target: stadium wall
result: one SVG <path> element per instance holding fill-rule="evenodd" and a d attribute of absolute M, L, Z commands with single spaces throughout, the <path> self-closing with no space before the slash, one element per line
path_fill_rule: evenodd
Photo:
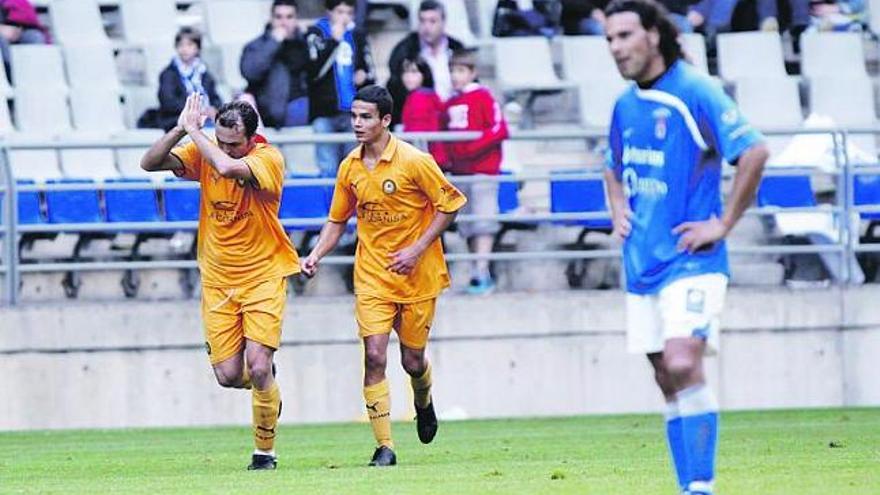
<path fill-rule="evenodd" d="M 24 429 L 249 424 L 250 404 L 247 392 L 222 389 L 215 384 L 204 350 L 197 302 L 128 302 L 31 305 L 0 310 L 0 430 Z M 439 304 L 430 351 L 435 367 L 435 396 L 442 418 L 471 418 L 659 411 L 662 400 L 654 388 L 646 358 L 624 353 L 624 295 L 618 291 L 507 293 L 484 298 L 446 295 Z M 733 289 L 728 296 L 721 356 L 708 359 L 709 378 L 716 385 L 722 406 L 728 409 L 880 405 L 880 389 L 875 360 L 880 354 L 880 288 L 873 286 L 819 290 Z M 364 419 L 361 400 L 361 348 L 355 336 L 352 299 L 315 297 L 290 300 L 281 349 L 277 358 L 284 402 L 283 422 L 332 422 Z M 411 398 L 396 352 L 391 352 L 389 365 L 394 417 L 412 419 Z"/>

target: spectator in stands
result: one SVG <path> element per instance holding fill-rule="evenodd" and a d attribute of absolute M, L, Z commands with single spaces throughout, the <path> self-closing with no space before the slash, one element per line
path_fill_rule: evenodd
<path fill-rule="evenodd" d="M 657 1 L 667 9 L 669 17 L 678 28 L 681 33 L 691 33 L 695 30 L 693 26 L 687 17 L 690 5 L 695 3 L 699 0 L 659 0 Z"/>
<path fill-rule="evenodd" d="M 201 34 L 193 28 L 185 27 L 179 30 L 175 37 L 175 48 L 177 53 L 169 64 L 160 74 L 158 96 L 160 105 L 157 112 L 148 110 L 138 122 L 138 127 L 156 127 L 167 131 L 175 126 L 184 107 L 188 96 L 194 93 L 202 95 L 204 108 L 209 121 L 213 121 L 217 108 L 221 107 L 222 102 L 216 90 L 216 82 L 200 58 L 201 42 Z"/>
<path fill-rule="evenodd" d="M 373 83 L 374 79 L 371 56 L 365 33 L 355 27 L 353 20 L 355 0 L 325 0 L 327 14 L 308 29 L 306 37 L 309 59 L 309 100 L 310 116 L 314 130 L 318 133 L 344 132 L 351 130 L 350 109 L 357 89 Z M 326 177 L 335 177 L 338 165 L 347 152 L 348 146 L 333 143 L 316 145 L 316 161 L 322 175 Z"/>
<path fill-rule="evenodd" d="M 605 17 L 603 11 L 609 0 L 562 0 L 561 23 L 564 35 L 604 35 L 604 30 Z"/>
<path fill-rule="evenodd" d="M 420 3 L 418 14 L 418 28 L 416 32 L 411 32 L 393 48 L 389 61 L 390 77 L 386 86 L 395 102 L 404 102 L 407 94 L 402 81 L 404 60 L 414 60 L 420 56 L 426 61 L 431 70 L 435 91 L 443 102 L 452 95 L 452 84 L 449 71 L 449 61 L 451 54 L 464 48 L 460 41 L 446 34 L 446 14 L 443 4 L 436 0 L 425 0 Z M 402 110 L 400 105 L 395 105 L 392 125 L 400 123 Z"/>
<path fill-rule="evenodd" d="M 487 88 L 477 83 L 476 55 L 475 51 L 461 51 L 454 54 L 450 63 L 451 76 L 455 93 L 446 104 L 447 129 L 461 131 L 479 131 L 482 136 L 472 141 L 450 143 L 446 146 L 451 172 L 457 175 L 480 176 L 499 174 L 502 155 L 502 141 L 508 137 L 508 129 L 499 105 Z M 482 181 L 458 184 L 469 200 L 464 210 L 466 214 L 498 215 L 498 183 L 493 181 Z M 470 251 L 477 254 L 491 254 L 494 237 L 500 227 L 497 221 L 480 220 L 475 222 L 460 222 L 459 231 L 467 239 Z M 494 290 L 495 284 L 489 272 L 489 260 L 481 259 L 473 263 L 468 292 L 472 294 L 488 294 Z"/>
<path fill-rule="evenodd" d="M 252 103 L 258 110 L 265 126 L 274 128 L 307 125 L 309 121 L 307 78 L 308 51 L 297 21 L 297 0 L 274 0 L 271 9 L 271 18 L 263 34 L 250 42 L 243 49 L 240 64 L 241 73 L 249 84 L 242 99 Z"/>
<path fill-rule="evenodd" d="M 497 4 L 494 18 L 492 35 L 501 37 L 516 36 L 535 36 L 544 35 L 549 37 L 557 33 L 559 17 L 559 5 L 558 0 L 499 0 Z"/>
<path fill-rule="evenodd" d="M 866 17 L 865 4 L 863 0 L 811 0 L 809 5 L 810 17 L 810 30 L 819 31 L 860 31 L 867 20 Z"/>
<path fill-rule="evenodd" d="M 0 0 L 0 55 L 2 55 L 7 75 L 11 74 L 9 64 L 10 56 L 10 44 L 43 44 L 52 42 L 48 30 L 40 24 L 35 8 L 28 0 Z"/>
<path fill-rule="evenodd" d="M 407 94 L 402 113 L 402 126 L 404 132 L 423 131 L 428 132 L 442 130 L 442 115 L 444 111 L 444 105 L 435 91 L 431 70 L 426 61 L 420 57 L 412 60 L 407 59 L 403 63 L 403 73 L 402 78 Z M 429 151 L 442 170 L 447 167 L 447 158 L 443 143 L 429 143 Z"/>

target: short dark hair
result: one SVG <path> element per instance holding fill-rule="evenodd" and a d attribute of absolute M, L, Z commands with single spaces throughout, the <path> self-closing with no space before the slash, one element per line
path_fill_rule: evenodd
<path fill-rule="evenodd" d="M 345 4 L 351 7 L 355 8 L 355 0 L 325 0 L 324 2 L 326 10 L 332 10 L 336 7 L 341 4 Z"/>
<path fill-rule="evenodd" d="M 386 115 L 391 115 L 393 110 L 393 99 L 386 88 L 376 85 L 369 85 L 360 89 L 355 95 L 354 100 L 376 104 L 378 109 L 380 119 Z"/>
<path fill-rule="evenodd" d="M 183 27 L 178 30 L 175 36 L 175 48 L 184 38 L 192 42 L 196 45 L 199 50 L 201 50 L 202 35 L 197 29 L 190 27 Z"/>
<path fill-rule="evenodd" d="M 296 10 L 298 10 L 298 5 L 296 0 L 274 0 L 271 7 L 269 12 L 274 13 L 275 8 L 281 6 L 287 6 L 292 7 Z"/>
<path fill-rule="evenodd" d="M 258 125 L 258 116 L 256 111 L 250 103 L 239 100 L 223 104 L 217 111 L 216 124 L 228 128 L 235 128 L 241 126 L 247 138 L 251 138 L 255 133 Z"/>
<path fill-rule="evenodd" d="M 419 13 L 426 11 L 439 11 L 441 15 L 445 20 L 446 16 L 446 10 L 443 4 L 436 0 L 423 0 L 420 4 L 418 10 Z"/>
<path fill-rule="evenodd" d="M 466 66 L 473 70 L 476 70 L 477 60 L 477 51 L 474 49 L 465 49 L 455 50 L 449 60 L 450 67 L 456 65 Z"/>
<path fill-rule="evenodd" d="M 402 64 L 402 69 L 405 73 L 407 66 L 414 66 L 422 75 L 423 79 L 422 86 L 428 88 L 434 88 L 435 85 L 431 69 L 426 60 L 420 56 L 416 56 L 418 57 L 405 59 Z"/>
<path fill-rule="evenodd" d="M 605 17 L 624 12 L 633 12 L 639 16 L 641 24 L 646 30 L 657 29 L 660 36 L 659 49 L 666 65 L 668 67 L 677 60 L 683 58 L 683 52 L 678 40 L 679 30 L 669 16 L 669 12 L 663 5 L 652 0 L 613 0 L 605 9 Z"/>

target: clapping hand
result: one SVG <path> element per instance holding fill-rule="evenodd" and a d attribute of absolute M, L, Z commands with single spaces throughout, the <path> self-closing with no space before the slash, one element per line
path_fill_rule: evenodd
<path fill-rule="evenodd" d="M 201 107 L 202 103 L 202 98 L 200 94 L 194 92 L 188 96 L 184 107 L 178 119 L 177 125 L 188 133 L 191 133 L 200 130 L 204 125 L 207 115 L 203 112 Z"/>

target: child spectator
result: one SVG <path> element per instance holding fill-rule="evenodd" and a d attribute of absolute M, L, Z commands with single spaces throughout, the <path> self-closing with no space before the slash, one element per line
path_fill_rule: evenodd
<path fill-rule="evenodd" d="M 216 90 L 216 82 L 199 56 L 201 48 L 201 34 L 193 28 L 185 27 L 180 29 L 175 37 L 175 47 L 177 54 L 159 76 L 159 85 L 158 96 L 160 105 L 157 113 L 148 110 L 138 123 L 138 127 L 158 127 L 167 131 L 175 126 L 190 94 L 197 93 L 202 95 L 206 115 L 212 122 L 222 102 Z"/>
<path fill-rule="evenodd" d="M 462 131 L 480 131 L 481 135 L 477 140 L 450 143 L 446 146 L 451 172 L 457 175 L 499 175 L 502 155 L 501 142 L 508 137 L 508 130 L 499 105 L 488 89 L 477 82 L 476 57 L 474 51 L 462 51 L 454 53 L 449 63 L 454 93 L 446 104 L 447 129 Z M 498 183 L 492 180 L 457 184 L 469 199 L 463 213 L 483 216 L 498 215 Z M 498 221 L 480 220 L 475 222 L 461 222 L 459 228 L 462 235 L 467 238 L 470 251 L 477 254 L 489 254 L 492 250 L 494 236 L 499 230 Z M 481 259 L 474 262 L 468 292 L 472 294 L 488 294 L 494 290 L 495 283 L 490 275 L 488 259 Z"/>
<path fill-rule="evenodd" d="M 402 126 L 404 132 L 433 131 L 438 131 L 442 129 L 442 117 L 444 110 L 444 105 L 433 88 L 434 84 L 430 68 L 425 60 L 419 57 L 413 60 L 409 59 L 403 61 L 402 83 L 407 93 L 402 112 Z M 443 143 L 429 143 L 429 151 L 441 168 L 447 168 L 447 158 Z"/>

